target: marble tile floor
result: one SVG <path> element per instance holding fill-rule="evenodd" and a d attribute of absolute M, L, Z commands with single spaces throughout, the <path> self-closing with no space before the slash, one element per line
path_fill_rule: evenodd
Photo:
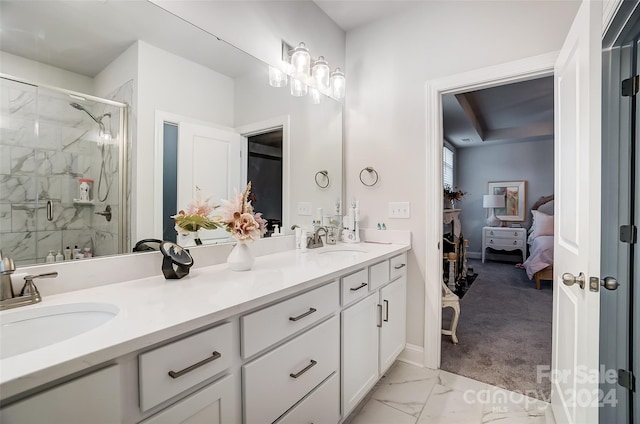
<path fill-rule="evenodd" d="M 397 361 L 346 420 L 343 424 L 482 424 L 488 423 L 521 424 L 555 424 L 549 403 L 445 371 L 424 368 Z"/>

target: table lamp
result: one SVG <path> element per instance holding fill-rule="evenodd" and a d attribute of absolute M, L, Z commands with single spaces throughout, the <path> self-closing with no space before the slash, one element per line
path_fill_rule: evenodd
<path fill-rule="evenodd" d="M 501 222 L 499 218 L 496 217 L 495 212 L 495 208 L 503 208 L 505 205 L 505 199 L 504 195 L 483 195 L 483 208 L 491 208 L 491 213 L 487 220 L 487 225 L 491 227 L 495 227 L 500 226 Z"/>

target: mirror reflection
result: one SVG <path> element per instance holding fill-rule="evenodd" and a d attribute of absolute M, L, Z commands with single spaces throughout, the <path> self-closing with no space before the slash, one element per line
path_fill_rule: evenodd
<path fill-rule="evenodd" d="M 309 97 L 291 97 L 288 87 L 276 88 L 269 86 L 268 65 L 150 3 L 138 0 L 125 2 L 0 1 L 0 70 L 3 79 L 0 88 L 0 249 L 21 265 L 64 258 L 83 258 L 130 252 L 136 241 L 147 238 L 176 239 L 171 216 L 195 198 L 197 186 L 214 203 L 231 198 L 251 180 L 255 195 L 254 208 L 273 224 L 289 231 L 292 224 L 310 225 L 317 208 L 333 212 L 341 200 L 342 172 L 342 104 L 324 96 L 318 105 Z M 228 242 L 227 234 L 218 230 L 200 236 L 206 243 Z M 328 184 L 317 185 L 316 173 L 326 171 Z"/>

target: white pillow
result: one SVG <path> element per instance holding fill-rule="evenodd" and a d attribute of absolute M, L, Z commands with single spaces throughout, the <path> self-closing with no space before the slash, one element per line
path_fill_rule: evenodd
<path fill-rule="evenodd" d="M 532 228 L 533 230 L 530 235 L 528 240 L 529 244 L 536 238 L 540 236 L 554 236 L 554 218 L 552 215 L 548 215 L 536 210 L 532 210 L 533 219 L 533 223 Z"/>

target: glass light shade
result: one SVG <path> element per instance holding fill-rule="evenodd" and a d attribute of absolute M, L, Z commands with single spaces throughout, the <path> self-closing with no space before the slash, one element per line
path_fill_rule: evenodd
<path fill-rule="evenodd" d="M 337 99 L 342 99 L 345 97 L 346 87 L 346 82 L 344 74 L 340 69 L 341 68 L 337 68 L 331 75 L 331 80 L 332 90 L 333 96 Z"/>
<path fill-rule="evenodd" d="M 319 90 L 317 88 L 311 87 L 309 90 L 309 95 L 311 96 L 313 105 L 314 104 L 320 104 L 321 102 L 321 94 Z"/>
<path fill-rule="evenodd" d="M 318 88 L 321 89 L 328 89 L 330 85 L 330 69 L 327 62 L 322 55 L 313 64 L 311 71 L 312 76 L 315 80 Z"/>
<path fill-rule="evenodd" d="M 311 58 L 308 50 L 302 41 L 297 47 L 293 49 L 291 58 L 292 74 L 293 76 L 309 75 L 310 72 Z"/>
<path fill-rule="evenodd" d="M 269 82 L 270 86 L 275 87 L 282 87 L 286 86 L 288 77 L 286 73 L 275 67 L 269 66 Z"/>
<path fill-rule="evenodd" d="M 290 88 L 290 92 L 292 96 L 299 97 L 307 95 L 308 91 L 308 86 L 302 81 L 298 79 L 292 77 L 291 80 Z"/>

